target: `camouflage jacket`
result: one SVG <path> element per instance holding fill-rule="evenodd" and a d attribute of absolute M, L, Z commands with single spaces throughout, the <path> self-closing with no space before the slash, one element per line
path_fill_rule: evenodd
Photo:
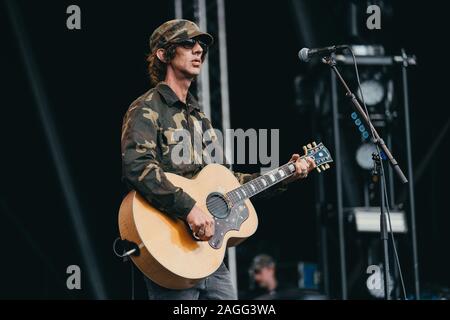
<path fill-rule="evenodd" d="M 181 129 L 188 130 L 192 137 L 199 131 L 204 132 L 212 128 L 211 123 L 199 108 L 198 103 L 192 95 L 188 93 L 186 104 L 181 101 L 167 84 L 161 82 L 156 87 L 151 89 L 132 103 L 125 115 L 123 120 L 121 140 L 122 162 L 122 179 L 130 189 L 136 190 L 150 203 L 159 210 L 173 217 L 185 219 L 187 215 L 195 204 L 195 200 L 181 188 L 175 186 L 165 177 L 165 172 L 171 172 L 189 178 L 194 176 L 207 164 L 195 149 L 191 147 L 191 159 L 201 160 L 178 164 L 171 158 L 172 150 L 178 143 L 179 139 L 176 139 L 176 132 Z M 248 174 L 233 172 L 241 184 L 245 183 L 257 177 L 260 173 Z M 276 194 L 285 189 L 284 185 L 275 190 Z M 224 165 L 231 168 L 224 160 Z M 202 140 L 203 147 L 206 143 Z"/>

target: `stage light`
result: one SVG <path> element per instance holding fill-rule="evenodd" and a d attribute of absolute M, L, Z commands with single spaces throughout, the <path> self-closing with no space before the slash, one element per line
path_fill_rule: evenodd
<path fill-rule="evenodd" d="M 351 213 L 354 218 L 356 225 L 356 230 L 359 232 L 380 232 L 380 207 L 355 207 L 351 209 Z M 407 233 L 408 229 L 404 211 L 390 211 L 390 214 L 392 226 L 392 231 L 395 233 Z"/>
<path fill-rule="evenodd" d="M 373 161 L 372 156 L 373 152 L 377 152 L 377 150 L 374 144 L 370 143 L 364 143 L 357 149 L 356 156 L 356 160 L 359 166 L 364 169 L 367 170 L 371 170 L 373 167 Z"/>
<path fill-rule="evenodd" d="M 361 89 L 363 93 L 366 105 L 370 106 L 374 106 L 382 102 L 385 95 L 385 91 L 384 87 L 379 81 L 373 80 L 366 80 L 361 83 Z M 362 100 L 361 97 L 359 90 L 357 90 L 357 94 L 359 99 Z"/>

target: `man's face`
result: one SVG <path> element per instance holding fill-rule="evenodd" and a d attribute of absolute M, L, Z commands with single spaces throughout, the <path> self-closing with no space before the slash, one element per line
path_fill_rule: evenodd
<path fill-rule="evenodd" d="M 274 267 L 262 267 L 254 272 L 254 279 L 257 284 L 262 288 L 267 288 L 272 281 L 273 281 L 275 272 Z"/>
<path fill-rule="evenodd" d="M 197 41 L 192 48 L 188 48 L 181 46 L 177 46 L 175 57 L 171 60 L 170 65 L 177 73 L 181 73 L 188 78 L 193 78 L 200 74 L 200 69 L 201 71 L 203 49 Z"/>

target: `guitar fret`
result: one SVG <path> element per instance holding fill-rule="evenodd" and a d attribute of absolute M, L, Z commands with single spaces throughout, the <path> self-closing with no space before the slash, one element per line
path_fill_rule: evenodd
<path fill-rule="evenodd" d="M 268 184 L 267 183 L 265 179 L 264 178 L 263 176 L 261 179 L 261 181 L 264 187 Z"/>
<path fill-rule="evenodd" d="M 275 176 L 273 174 L 269 174 L 269 178 L 273 181 L 271 182 L 275 182 L 276 180 Z"/>
<path fill-rule="evenodd" d="M 293 162 L 289 162 L 254 179 L 233 190 L 229 191 L 227 195 L 232 203 L 237 203 L 254 195 L 291 176 L 296 171 L 296 167 Z M 317 165 L 324 163 L 332 162 L 332 160 L 327 149 L 322 144 L 318 144 L 314 149 L 308 150 L 307 154 L 300 158 L 304 158 L 307 156 L 313 158 Z"/>
<path fill-rule="evenodd" d="M 288 169 L 291 173 L 295 172 L 295 165 L 291 163 L 291 164 L 288 165 Z"/>
<path fill-rule="evenodd" d="M 236 203 L 246 199 L 268 188 L 286 178 L 292 174 L 295 170 L 295 166 L 291 163 L 288 163 L 255 179 L 229 192 L 229 196 L 232 202 Z"/>

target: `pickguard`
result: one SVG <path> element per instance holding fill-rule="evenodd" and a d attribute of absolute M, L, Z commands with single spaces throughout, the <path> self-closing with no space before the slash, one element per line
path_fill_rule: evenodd
<path fill-rule="evenodd" d="M 242 202 L 235 204 L 230 210 L 230 214 L 225 218 L 214 217 L 215 223 L 215 232 L 213 236 L 209 241 L 210 246 L 215 249 L 220 249 L 223 244 L 224 237 L 228 231 L 234 230 L 238 231 L 244 221 L 248 219 L 249 215 L 249 211 L 246 204 Z"/>

